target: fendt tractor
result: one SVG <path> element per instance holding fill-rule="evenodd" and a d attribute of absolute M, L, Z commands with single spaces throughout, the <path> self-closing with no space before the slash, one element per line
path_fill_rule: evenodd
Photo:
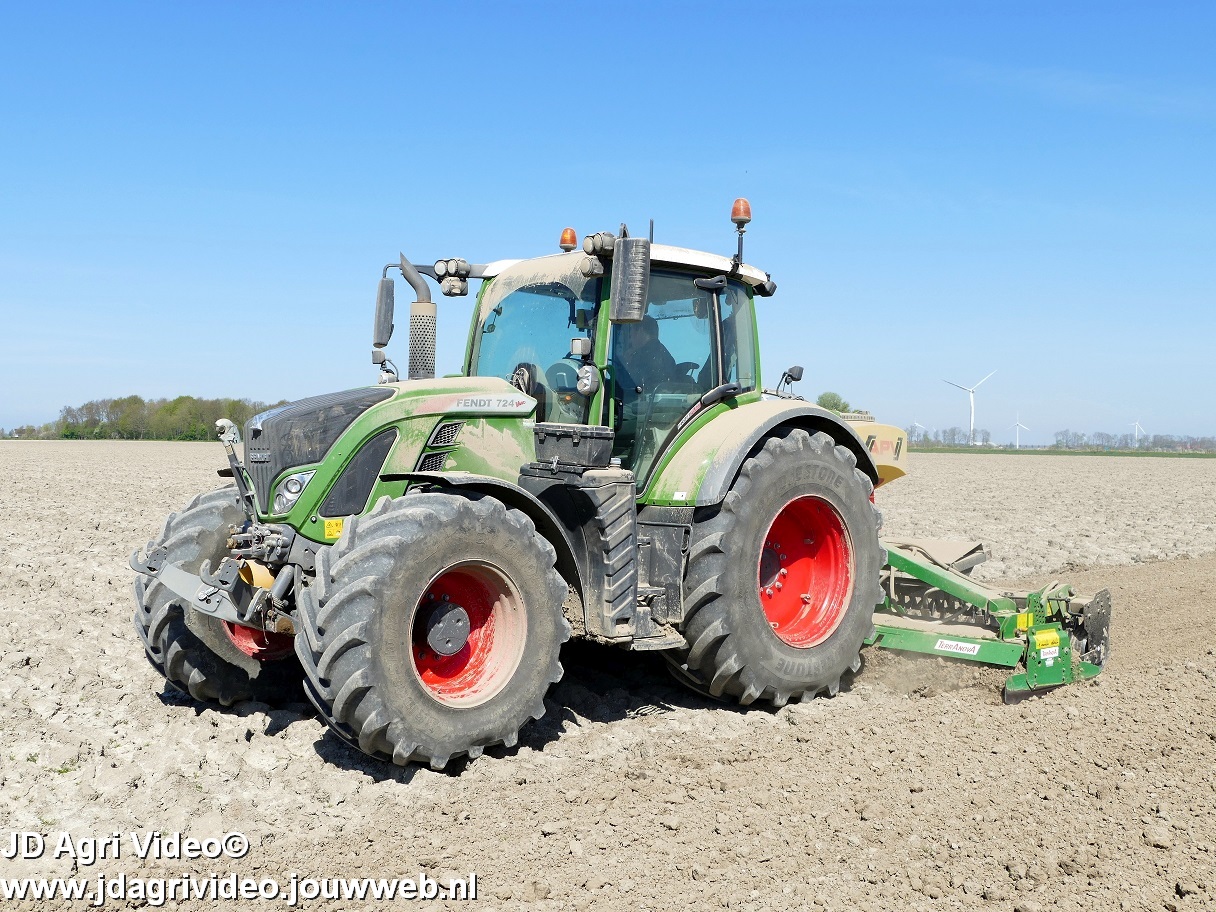
<path fill-rule="evenodd" d="M 1007 698 L 1096 676 L 1108 658 L 1109 594 L 1085 598 L 1059 583 L 1033 592 L 996 591 L 973 581 L 969 571 L 987 555 L 980 544 L 881 540 L 874 490 L 906 473 L 907 443 L 901 430 L 819 407 L 790 392 L 803 369 L 791 366 L 773 391 L 762 389 L 756 311 L 777 289 L 769 274 L 743 262 L 743 234 L 752 214 L 745 199 L 732 209 L 739 245 L 731 257 L 657 244 L 621 229 L 578 238 L 566 228 L 556 255 L 475 265 L 456 257 L 417 267 L 404 257 L 384 268 L 377 295 L 372 360 L 381 372 L 376 385 L 304 399 L 257 414 L 241 431 L 227 420 L 217 423 L 230 484 L 194 498 L 130 564 L 136 570 L 134 623 L 149 659 L 171 684 L 203 702 L 279 701 L 303 688 L 336 735 L 370 755 L 399 764 L 422 761 L 437 769 L 496 745 L 514 746 L 522 726 L 543 715 L 546 692 L 561 676 L 560 649 L 572 635 L 634 651 L 660 651 L 678 680 L 713 698 L 775 704 L 836 694 L 868 644 L 1008 667 Z M 436 314 L 428 278 L 448 297 L 466 296 L 472 279 L 480 281 L 460 375 L 435 378 Z M 412 288 L 407 378 L 384 353 L 395 326 L 393 270 Z"/>

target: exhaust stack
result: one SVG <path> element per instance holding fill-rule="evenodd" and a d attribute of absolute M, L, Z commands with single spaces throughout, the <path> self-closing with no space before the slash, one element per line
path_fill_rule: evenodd
<path fill-rule="evenodd" d="M 401 272 L 416 294 L 416 300 L 410 305 L 408 379 L 433 379 L 435 375 L 437 310 L 431 299 L 430 292 L 423 277 L 402 253 L 400 257 Z"/>

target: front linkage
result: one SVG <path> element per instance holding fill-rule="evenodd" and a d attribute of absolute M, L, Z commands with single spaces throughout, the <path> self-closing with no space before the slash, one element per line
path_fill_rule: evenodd
<path fill-rule="evenodd" d="M 1096 677 L 1102 670 L 1109 655 L 1110 591 L 1104 590 L 1089 598 L 1080 597 L 1071 586 L 1054 583 L 1031 592 L 995 591 L 975 582 L 966 573 L 986 556 L 981 546 L 955 547 L 937 542 L 885 542 L 889 560 L 883 572 L 884 600 L 875 615 L 875 632 L 867 641 L 868 645 L 953 658 L 1020 670 L 1008 677 L 1003 691 L 1007 703 L 1029 693 Z"/>
<path fill-rule="evenodd" d="M 243 466 L 234 449 L 240 442 L 239 433 L 231 421 L 221 420 L 216 423 L 220 440 L 226 449 L 230 467 L 219 474 L 235 479 L 239 500 L 246 515 L 244 523 L 229 526 L 227 545 L 231 555 L 223 557 L 213 574 L 210 560 L 204 560 L 197 575 L 167 561 L 166 549 L 150 541 L 142 553 L 138 550 L 132 553 L 128 563 L 134 571 L 161 582 L 167 589 L 191 607 L 227 623 L 271 633 L 294 634 L 294 624 L 289 612 L 292 608 L 297 563 L 311 568 L 312 547 L 306 555 L 298 545 L 306 545 L 288 525 L 258 523 L 253 508 L 253 495 L 248 485 Z"/>

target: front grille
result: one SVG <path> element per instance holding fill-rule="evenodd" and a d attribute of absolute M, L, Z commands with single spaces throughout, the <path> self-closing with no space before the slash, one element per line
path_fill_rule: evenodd
<path fill-rule="evenodd" d="M 432 448 L 449 446 L 453 444 L 463 426 L 463 422 L 457 421 L 443 423 L 437 426 L 430 439 L 427 445 Z"/>
<path fill-rule="evenodd" d="M 442 472 L 448 453 L 431 453 L 423 456 L 419 461 L 416 471 L 423 472 Z"/>
<path fill-rule="evenodd" d="M 253 482 L 259 505 L 263 511 L 269 511 L 271 499 L 271 485 L 276 477 L 286 469 L 321 461 L 332 445 L 358 416 L 374 405 L 392 396 L 392 389 L 380 387 L 357 389 L 308 398 L 263 412 L 251 418 L 245 427 L 245 464 Z"/>

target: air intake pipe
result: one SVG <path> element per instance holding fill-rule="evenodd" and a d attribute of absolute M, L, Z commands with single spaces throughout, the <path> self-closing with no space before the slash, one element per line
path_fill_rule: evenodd
<path fill-rule="evenodd" d="M 437 311 L 424 278 L 402 253 L 400 259 L 400 269 L 405 279 L 415 291 L 417 300 L 410 305 L 408 379 L 432 379 L 435 375 Z"/>

